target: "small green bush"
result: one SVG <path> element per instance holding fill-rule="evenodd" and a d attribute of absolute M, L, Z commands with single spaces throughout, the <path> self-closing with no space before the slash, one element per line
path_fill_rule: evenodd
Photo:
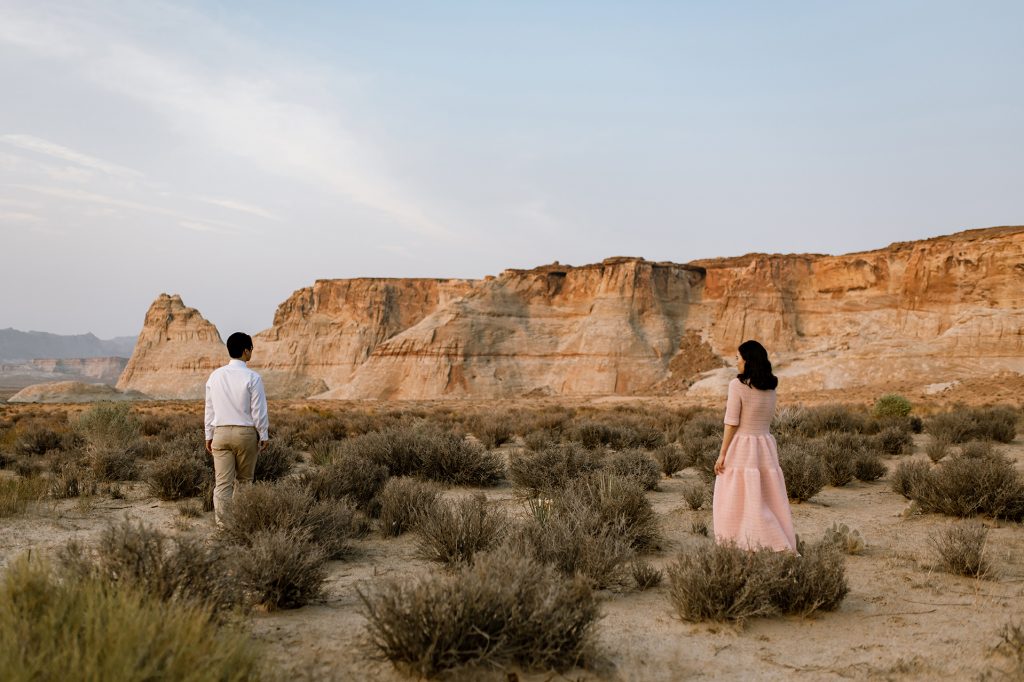
<path fill-rule="evenodd" d="M 912 409 L 911 402 L 899 394 L 886 394 L 877 399 L 873 407 L 873 415 L 877 418 L 904 418 L 909 416 Z"/>
<path fill-rule="evenodd" d="M 417 675 L 430 676 L 461 666 L 516 664 L 528 670 L 565 670 L 588 663 L 593 654 L 594 628 L 600 616 L 597 599 L 583 580 L 566 579 L 545 566 L 506 550 L 483 556 L 471 566 L 465 567 L 454 575 L 389 581 L 374 587 L 357 587 L 371 642 L 387 660 L 408 666 Z"/>

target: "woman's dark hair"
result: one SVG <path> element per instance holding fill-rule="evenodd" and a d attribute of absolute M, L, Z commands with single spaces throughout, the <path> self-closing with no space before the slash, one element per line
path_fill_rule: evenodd
<path fill-rule="evenodd" d="M 765 348 L 755 340 L 748 340 L 741 344 L 738 349 L 740 355 L 745 363 L 744 371 L 736 376 L 740 381 L 754 388 L 762 390 L 773 390 L 777 388 L 778 378 L 772 374 L 772 366 Z"/>
<path fill-rule="evenodd" d="M 247 334 L 240 332 L 235 332 L 228 337 L 226 344 L 230 357 L 236 359 L 240 358 L 245 351 L 253 348 L 253 343 L 251 337 Z"/>

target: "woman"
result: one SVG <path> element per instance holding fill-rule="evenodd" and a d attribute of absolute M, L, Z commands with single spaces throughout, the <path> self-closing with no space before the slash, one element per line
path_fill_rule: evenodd
<path fill-rule="evenodd" d="M 783 474 L 779 466 L 776 442 L 768 430 L 775 411 L 777 379 L 772 373 L 772 367 L 765 349 L 758 341 L 748 340 L 739 346 L 737 358 L 738 375 L 729 383 L 723 443 L 714 468 L 716 476 L 713 499 L 713 522 L 716 539 L 721 543 L 732 542 L 743 549 L 770 548 L 777 551 L 796 551 L 796 542 Z"/>

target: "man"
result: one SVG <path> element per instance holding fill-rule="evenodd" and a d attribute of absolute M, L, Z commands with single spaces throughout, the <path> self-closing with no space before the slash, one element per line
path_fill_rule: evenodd
<path fill-rule="evenodd" d="M 265 391 L 261 376 L 247 367 L 246 363 L 251 359 L 253 348 L 251 336 L 237 331 L 228 337 L 226 344 L 231 359 L 228 364 L 213 371 L 206 384 L 205 403 L 205 430 L 206 450 L 213 456 L 215 473 L 214 508 L 217 526 L 222 526 L 225 514 L 237 487 L 250 484 L 253 480 L 258 452 L 266 448 L 269 438 L 269 423 Z"/>

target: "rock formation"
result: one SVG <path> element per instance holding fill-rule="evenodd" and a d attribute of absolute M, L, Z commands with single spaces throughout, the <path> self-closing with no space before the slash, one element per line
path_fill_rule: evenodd
<path fill-rule="evenodd" d="M 528 270 L 510 270 L 482 281 L 380 279 L 322 280 L 293 294 L 278 310 L 272 327 L 256 336 L 254 366 L 262 371 L 272 394 L 301 396 L 324 390 L 318 397 L 412 399 L 538 395 L 619 395 L 721 390 L 739 342 L 756 337 L 769 348 L 784 387 L 796 390 L 853 388 L 899 381 L 922 386 L 1004 372 L 1024 374 L 1024 226 L 980 229 L 843 256 L 758 254 L 677 264 L 622 257 L 578 267 L 555 264 Z M 158 396 L 198 397 L 207 371 L 222 362 L 224 352 L 215 328 L 177 298 L 162 296 L 152 305 L 133 357 L 117 385 Z"/>
<path fill-rule="evenodd" d="M 107 401 L 143 400 L 149 397 L 136 391 L 121 391 L 107 384 L 70 381 L 37 384 L 26 387 L 8 399 L 9 403 L 77 403 Z"/>

